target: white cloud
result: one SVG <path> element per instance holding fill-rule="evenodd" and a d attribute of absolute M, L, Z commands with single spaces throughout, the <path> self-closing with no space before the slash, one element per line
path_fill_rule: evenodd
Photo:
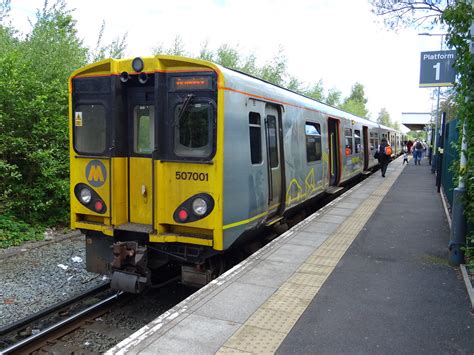
<path fill-rule="evenodd" d="M 150 55 L 153 48 L 159 43 L 170 44 L 177 34 L 181 37 L 187 49 L 197 54 L 202 43 L 207 40 L 210 48 L 217 48 L 221 43 L 238 44 L 243 54 L 254 52 L 262 63 L 276 55 L 279 45 L 283 46 L 288 60 L 288 72 L 308 84 L 323 79 L 325 88 L 337 87 L 346 97 L 355 81 L 363 84 L 369 101 L 368 106 L 374 120 L 382 107 L 387 108 L 393 120 L 400 120 L 401 112 L 430 112 L 433 104 L 429 98 L 430 90 L 418 88 L 420 51 L 439 49 L 439 38 L 421 37 L 413 30 L 402 31 L 398 34 L 386 31 L 381 25 L 374 23 L 378 19 L 370 12 L 370 6 L 366 0 L 292 0 L 176 0 L 172 1 L 120 0 L 111 1 L 69 0 L 68 7 L 73 8 L 80 35 L 88 46 L 94 47 L 102 21 L 106 22 L 105 42 L 128 32 L 128 45 L 127 56 Z M 34 18 L 35 8 L 43 7 L 43 0 L 12 0 L 13 24 L 24 32 L 29 32 L 27 17 Z"/>

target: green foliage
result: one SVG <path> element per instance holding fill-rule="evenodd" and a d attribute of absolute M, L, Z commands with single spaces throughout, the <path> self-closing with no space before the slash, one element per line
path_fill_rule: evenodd
<path fill-rule="evenodd" d="M 356 83 L 352 88 L 350 96 L 345 99 L 343 103 L 340 107 L 346 111 L 362 117 L 368 117 L 368 111 L 366 107 L 367 99 L 365 96 L 364 88 L 362 84 Z"/>
<path fill-rule="evenodd" d="M 24 241 L 39 240 L 43 240 L 43 229 L 40 227 L 34 227 L 26 223 L 16 219 L 14 216 L 4 215 L 0 214 L 0 248 L 5 248 L 22 244 Z"/>
<path fill-rule="evenodd" d="M 390 116 L 388 112 L 385 108 L 382 108 L 379 113 L 377 119 L 377 121 L 378 123 L 386 126 L 390 126 L 391 125 L 391 121 Z"/>
<path fill-rule="evenodd" d="M 26 225 L 50 225 L 59 223 L 63 224 L 68 220 L 69 200 L 68 116 L 68 78 L 71 72 L 86 63 L 87 50 L 77 36 L 76 23 L 66 6 L 64 1 L 60 0 L 48 7 L 47 2 L 42 9 L 37 11 L 32 30 L 24 39 L 16 37 L 15 31 L 4 25 L 0 25 L 0 173 L 2 177 L 0 181 L 0 205 L 2 237 L 1 246 L 13 245 L 27 238 L 36 239 L 38 227 L 31 228 Z"/>
<path fill-rule="evenodd" d="M 448 27 L 448 44 L 456 49 L 457 53 L 455 68 L 458 74 L 458 77 L 454 87 L 456 93 L 455 98 L 456 115 L 459 119 L 460 123 L 460 129 L 466 123 L 466 140 L 468 149 L 464 152 L 468 160 L 467 167 L 460 171 L 460 175 L 464 177 L 467 193 L 467 197 L 465 201 L 465 214 L 469 224 L 474 223 L 474 59 L 469 50 L 469 42 L 474 39 L 470 38 L 469 28 L 473 22 L 474 16 L 474 11 L 472 2 L 464 1 L 459 1 L 447 7 L 443 13 L 442 20 Z M 468 239 L 468 249 L 465 255 L 472 255 L 474 252 L 474 237 L 472 232 Z M 460 150 L 462 136 L 458 143 L 458 150 Z M 455 166 L 460 163 L 455 161 Z"/>
<path fill-rule="evenodd" d="M 89 59 L 88 61 L 92 63 L 98 61 L 108 58 L 123 58 L 127 45 L 127 32 L 121 36 L 116 37 L 111 43 L 107 44 L 103 44 L 103 37 L 105 30 L 105 21 L 103 21 L 100 29 L 95 49 L 90 51 L 88 55 Z"/>
<path fill-rule="evenodd" d="M 340 91 L 335 88 L 331 88 L 329 91 L 325 102 L 329 105 L 337 107 L 339 107 L 341 103 L 340 104 L 342 94 Z"/>
<path fill-rule="evenodd" d="M 306 90 L 304 92 L 305 95 L 316 100 L 323 101 L 324 101 L 324 89 L 322 80 L 319 80 L 319 81 L 311 86 Z"/>

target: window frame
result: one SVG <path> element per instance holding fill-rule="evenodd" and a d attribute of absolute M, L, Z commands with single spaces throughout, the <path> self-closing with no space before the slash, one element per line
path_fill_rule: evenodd
<path fill-rule="evenodd" d="M 249 111 L 249 139 L 250 159 L 251 165 L 262 165 L 263 163 L 263 158 L 262 131 L 262 118 L 260 113 L 251 111 L 250 113 Z M 255 147 L 252 143 L 253 143 L 252 137 L 252 129 L 257 130 L 258 128 L 258 135 L 254 135 L 259 137 L 259 147 Z M 256 148 L 259 148 L 259 158 L 260 158 L 258 162 L 254 162 L 253 159 L 254 154 Z M 251 120 L 251 115 L 254 114 L 254 116 L 258 116 L 258 123 L 252 123 Z"/>
<path fill-rule="evenodd" d="M 354 129 L 354 137 L 353 135 L 354 141 L 354 153 L 357 154 L 361 153 L 362 149 L 361 138 L 361 131 L 358 129 Z"/>
<path fill-rule="evenodd" d="M 133 130 L 132 135 L 133 133 L 133 139 L 132 154 L 136 156 L 148 156 L 152 155 L 156 145 L 155 143 L 156 131 L 155 123 L 156 109 L 154 104 L 148 103 L 146 104 L 136 104 L 133 108 Z M 139 140 L 139 121 L 137 121 L 135 110 L 142 106 L 146 106 L 152 109 L 151 115 L 149 116 L 151 129 L 150 135 L 149 137 L 151 141 L 151 151 L 137 151 Z"/>
<path fill-rule="evenodd" d="M 267 142 L 268 158 L 269 162 L 268 162 L 270 169 L 278 169 L 280 166 L 279 142 L 278 133 L 278 120 L 277 116 L 271 115 L 266 115 L 266 126 Z M 271 151 L 270 134 L 270 130 L 274 130 L 274 135 L 275 147 L 274 145 L 276 159 L 273 158 Z M 275 124 L 274 127 L 270 127 L 270 120 L 273 120 Z M 276 165 L 273 164 L 276 162 Z"/>
<path fill-rule="evenodd" d="M 353 133 L 353 129 L 351 128 L 344 128 L 344 148 L 346 153 L 347 146 L 349 145 L 349 144 L 345 144 L 348 142 L 348 138 L 350 138 L 350 148 L 350 154 L 344 154 L 345 156 L 349 156 L 354 154 L 354 144 Z M 350 135 L 347 134 L 348 130 L 350 133 Z"/>
<path fill-rule="evenodd" d="M 179 123 L 177 120 L 177 108 L 184 103 L 184 100 L 178 100 L 174 102 L 172 113 L 172 140 L 171 151 L 178 160 L 189 161 L 209 161 L 214 157 L 216 150 L 216 136 L 217 106 L 214 100 L 208 96 L 194 96 L 189 105 L 204 104 L 208 105 L 209 108 L 208 113 L 208 132 L 210 136 L 207 145 L 210 145 L 210 150 L 208 155 L 191 155 L 184 153 L 177 153 L 177 143 L 186 148 L 191 149 L 179 143 Z M 183 119 L 184 116 L 180 118 Z"/>
<path fill-rule="evenodd" d="M 306 159 L 307 163 L 316 163 L 321 161 L 322 159 L 322 137 L 321 124 L 317 122 L 307 121 L 305 121 L 305 139 L 306 155 Z M 315 151 L 315 155 L 316 159 L 312 160 L 309 159 L 308 146 L 308 137 L 315 137 L 314 147 Z M 306 128 L 308 125 L 314 127 L 318 133 L 317 135 L 313 134 L 308 134 Z M 317 146 L 319 145 L 319 156 L 318 154 L 318 150 Z"/>
<path fill-rule="evenodd" d="M 109 119 L 109 108 L 106 102 L 101 100 L 86 100 L 82 99 L 77 101 L 74 106 L 71 119 L 72 119 L 73 135 L 73 148 L 75 152 L 79 155 L 88 156 L 95 156 L 99 157 L 108 155 L 108 150 L 110 146 L 109 135 L 110 126 Z M 103 106 L 105 113 L 104 117 L 105 129 L 105 136 L 104 147 L 103 151 L 99 152 L 86 152 L 78 149 L 77 144 L 77 127 L 75 123 L 75 112 L 83 112 L 78 110 L 80 106 Z"/>

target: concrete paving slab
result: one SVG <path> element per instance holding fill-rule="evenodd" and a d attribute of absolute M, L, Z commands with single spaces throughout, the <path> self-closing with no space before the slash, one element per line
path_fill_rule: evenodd
<path fill-rule="evenodd" d="M 338 224 L 342 223 L 347 217 L 345 216 L 339 216 L 332 214 L 330 214 L 328 213 L 319 218 L 319 221 L 322 222 L 326 222 Z"/>
<path fill-rule="evenodd" d="M 315 248 L 319 247 L 329 236 L 329 234 L 316 233 L 301 231 L 297 233 L 296 232 L 295 236 L 288 241 L 289 244 L 305 245 L 308 246 Z"/>
<path fill-rule="evenodd" d="M 292 264 L 301 265 L 306 259 L 314 250 L 314 248 L 308 246 L 291 244 L 283 245 L 277 250 L 267 258 L 267 260 L 276 262 Z"/>
<path fill-rule="evenodd" d="M 164 354 L 211 354 L 217 352 L 223 344 L 223 339 L 226 339 L 238 330 L 241 324 L 233 322 L 210 318 L 198 315 L 190 315 L 173 329 L 173 331 L 166 334 L 140 352 L 141 353 Z"/>
<path fill-rule="evenodd" d="M 286 263 L 276 262 L 267 260 L 264 262 L 259 264 L 254 268 L 238 279 L 238 283 L 244 283 L 274 288 L 275 289 L 279 288 L 297 269 L 297 265 L 292 263 Z"/>
<path fill-rule="evenodd" d="M 305 227 L 304 231 L 309 232 L 325 234 L 330 234 L 334 232 L 338 227 L 338 225 L 333 223 L 321 222 L 320 223 L 319 219 L 315 222 L 311 223 Z"/>
<path fill-rule="evenodd" d="M 240 323 L 244 323 L 276 290 L 276 288 L 254 285 L 238 282 L 234 282 L 195 312 L 194 314 L 202 316 Z"/>
<path fill-rule="evenodd" d="M 341 201 L 336 204 L 335 203 L 335 207 L 340 208 L 342 208 L 354 210 L 359 206 L 360 202 L 349 202 L 345 200 L 343 201 Z"/>
<path fill-rule="evenodd" d="M 327 213 L 327 215 L 332 215 L 345 216 L 345 217 L 349 216 L 354 212 L 350 209 L 336 207 L 332 207 Z"/>

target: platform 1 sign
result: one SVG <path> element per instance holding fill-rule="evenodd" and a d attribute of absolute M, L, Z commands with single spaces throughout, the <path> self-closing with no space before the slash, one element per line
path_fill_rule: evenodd
<path fill-rule="evenodd" d="M 429 87 L 452 86 L 455 80 L 455 76 L 456 74 L 453 66 L 456 58 L 456 50 L 446 50 L 444 51 L 439 51 L 421 52 L 420 81 L 419 87 Z"/>

